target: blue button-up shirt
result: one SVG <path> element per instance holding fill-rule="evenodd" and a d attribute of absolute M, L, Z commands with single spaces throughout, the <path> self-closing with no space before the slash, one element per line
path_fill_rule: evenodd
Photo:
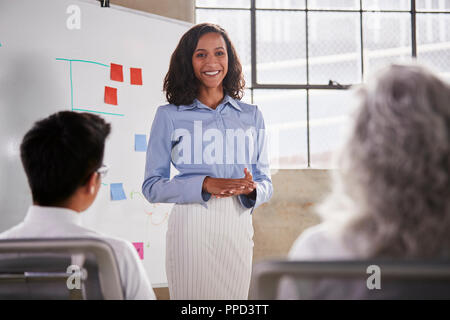
<path fill-rule="evenodd" d="M 206 207 L 211 194 L 202 191 L 203 181 L 206 176 L 217 178 L 244 178 L 244 168 L 248 168 L 257 184 L 256 193 L 256 201 L 245 195 L 238 195 L 240 202 L 244 207 L 253 209 L 270 199 L 273 191 L 268 160 L 267 147 L 267 138 L 264 121 L 261 111 L 256 106 L 237 101 L 226 95 L 221 103 L 215 110 L 203 104 L 197 99 L 190 105 L 182 105 L 178 106 L 171 104 L 165 105 L 158 108 L 152 125 L 146 157 L 145 178 L 142 187 L 143 194 L 151 203 L 199 203 Z M 180 172 L 174 178 L 170 179 L 170 163 Z"/>

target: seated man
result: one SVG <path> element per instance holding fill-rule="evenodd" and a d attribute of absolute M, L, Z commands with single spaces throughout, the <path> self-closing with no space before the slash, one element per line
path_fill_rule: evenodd
<path fill-rule="evenodd" d="M 0 234 L 0 239 L 31 238 L 66 238 L 83 237 L 98 238 L 109 243 L 114 250 L 118 265 L 125 299 L 155 299 L 154 293 L 143 266 L 133 245 L 128 241 L 103 235 L 81 226 L 81 213 L 91 206 L 95 199 L 101 184 L 101 178 L 106 172 L 106 168 L 102 165 L 105 141 L 110 132 L 110 125 L 101 118 L 93 114 L 63 111 L 37 122 L 24 136 L 20 149 L 22 162 L 31 189 L 33 201 L 23 222 L 12 228 Z"/>

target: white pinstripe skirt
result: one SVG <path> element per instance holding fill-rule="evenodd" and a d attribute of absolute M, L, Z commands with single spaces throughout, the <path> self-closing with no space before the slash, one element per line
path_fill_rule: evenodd
<path fill-rule="evenodd" d="M 243 207 L 236 196 L 218 199 L 213 197 L 207 202 L 208 209 L 199 204 L 176 204 L 171 212 L 168 223 L 168 230 L 166 236 L 166 270 L 171 299 L 217 299 L 221 300 L 230 299 L 248 299 L 248 294 L 252 267 L 253 245 L 253 231 L 251 210 Z"/>

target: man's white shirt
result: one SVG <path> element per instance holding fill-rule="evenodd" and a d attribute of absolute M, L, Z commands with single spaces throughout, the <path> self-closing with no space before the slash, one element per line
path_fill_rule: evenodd
<path fill-rule="evenodd" d="M 86 228 L 81 225 L 81 219 L 80 214 L 75 211 L 65 208 L 51 207 L 31 206 L 28 211 L 24 221 L 10 229 L 0 234 L 0 239 L 37 238 L 72 238 L 79 237 L 94 238 L 103 240 L 110 244 L 114 251 L 119 269 L 125 299 L 156 299 L 154 292 L 149 281 L 145 270 L 133 245 L 129 242 L 122 239 L 104 235 Z"/>

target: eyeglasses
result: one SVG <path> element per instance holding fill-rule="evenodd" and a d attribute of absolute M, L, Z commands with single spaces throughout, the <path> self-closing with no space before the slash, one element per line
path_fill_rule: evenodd
<path fill-rule="evenodd" d="M 108 166 L 103 164 L 96 172 L 99 174 L 102 179 L 104 179 L 106 176 L 109 169 L 109 167 Z"/>

